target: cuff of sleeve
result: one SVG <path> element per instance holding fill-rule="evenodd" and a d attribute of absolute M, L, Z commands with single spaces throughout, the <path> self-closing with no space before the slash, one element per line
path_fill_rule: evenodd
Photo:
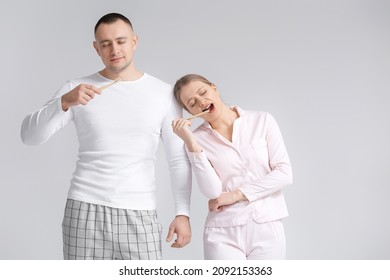
<path fill-rule="evenodd" d="M 180 215 L 184 215 L 185 216 L 190 217 L 190 198 L 188 198 L 185 203 L 185 201 L 179 202 L 178 200 L 175 204 L 175 214 L 176 216 Z"/>
<path fill-rule="evenodd" d="M 190 215 L 189 211 L 185 210 L 177 210 L 176 212 L 176 216 L 180 216 L 179 215 L 190 217 Z"/>
<path fill-rule="evenodd" d="M 71 109 L 69 106 L 69 109 L 67 111 L 63 111 L 62 106 L 62 97 L 63 96 L 57 98 L 57 110 L 59 114 L 68 114 Z"/>
<path fill-rule="evenodd" d="M 250 202 L 254 201 L 255 199 L 256 201 L 256 195 L 254 191 L 249 189 L 244 186 L 242 187 L 239 188 L 239 189 L 245 196 L 248 200 Z"/>
<path fill-rule="evenodd" d="M 199 153 L 193 152 L 188 152 L 188 159 L 189 159 L 191 163 L 203 162 L 203 161 L 207 160 L 206 154 L 203 151 Z"/>

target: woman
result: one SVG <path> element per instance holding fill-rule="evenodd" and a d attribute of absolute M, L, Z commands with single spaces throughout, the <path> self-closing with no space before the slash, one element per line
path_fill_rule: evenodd
<path fill-rule="evenodd" d="M 282 188 L 292 183 L 292 173 L 289 158 L 278 126 L 275 120 L 269 113 L 243 110 L 237 106 L 228 107 L 222 101 L 216 86 L 205 78 L 196 74 L 189 74 L 179 79 L 174 86 L 174 94 L 180 105 L 192 115 L 200 114 L 205 121 L 192 132 L 190 128 L 191 121 L 183 118 L 174 120 L 172 124 L 173 130 L 185 143 L 189 159 L 192 164 L 192 168 L 202 194 L 209 198 L 209 212 L 205 223 L 204 236 L 204 259 L 285 259 L 285 237 L 282 219 L 288 215 Z"/>

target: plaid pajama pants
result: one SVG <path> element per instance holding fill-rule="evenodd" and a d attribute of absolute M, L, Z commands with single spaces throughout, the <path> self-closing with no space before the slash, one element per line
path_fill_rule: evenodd
<path fill-rule="evenodd" d="M 161 239 L 162 227 L 157 218 L 156 210 L 132 210 L 115 208 L 68 199 L 66 203 L 64 217 L 62 225 L 63 237 L 63 247 L 64 259 L 69 260 L 111 260 L 115 259 L 128 260 L 151 260 L 162 259 L 162 246 Z"/>

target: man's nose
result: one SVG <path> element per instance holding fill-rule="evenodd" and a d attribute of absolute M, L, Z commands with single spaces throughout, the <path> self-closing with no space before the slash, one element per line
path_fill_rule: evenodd
<path fill-rule="evenodd" d="M 115 44 L 113 44 L 112 47 L 111 53 L 114 54 L 118 54 L 119 53 L 119 49 L 117 45 Z"/>

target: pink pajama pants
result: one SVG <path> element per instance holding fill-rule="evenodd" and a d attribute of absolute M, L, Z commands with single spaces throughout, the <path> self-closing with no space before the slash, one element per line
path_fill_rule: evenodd
<path fill-rule="evenodd" d="M 283 224 L 281 220 L 262 223 L 256 223 L 255 221 L 251 220 L 248 224 L 228 227 L 206 227 L 204 231 L 203 242 L 204 240 L 204 258 L 207 260 L 262 260 L 276 260 L 285 259 L 286 251 L 286 242 Z"/>

